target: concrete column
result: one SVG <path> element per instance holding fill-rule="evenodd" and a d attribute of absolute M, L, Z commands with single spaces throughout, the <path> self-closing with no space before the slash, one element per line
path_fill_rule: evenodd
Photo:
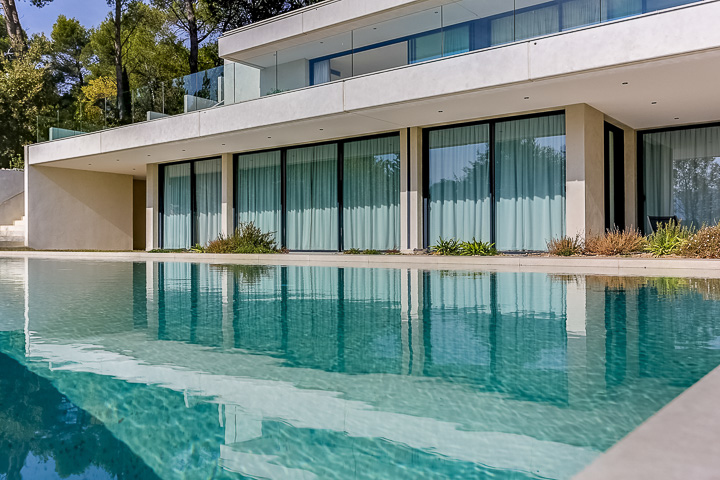
<path fill-rule="evenodd" d="M 160 247 L 159 242 L 159 174 L 159 168 L 158 164 L 148 164 L 146 168 L 146 250 L 152 250 Z"/>
<path fill-rule="evenodd" d="M 422 129 L 417 127 L 413 127 L 409 129 L 409 140 L 410 140 L 408 161 L 409 185 L 408 199 L 409 205 L 409 224 L 405 227 L 409 226 L 409 244 L 406 248 L 411 252 L 414 250 L 424 248 L 423 241 L 423 224 L 424 220 L 423 211 L 423 201 L 422 180 L 423 176 L 422 167 Z"/>
<path fill-rule="evenodd" d="M 408 181 L 409 177 L 409 133 L 407 128 L 400 131 L 400 225 L 400 244 L 399 249 L 404 252 L 409 252 L 409 224 L 410 220 L 409 211 L 409 185 Z"/>
<path fill-rule="evenodd" d="M 626 227 L 640 227 L 642 222 L 638 218 L 638 200 L 637 177 L 638 173 L 637 166 L 637 131 L 628 127 L 624 127 L 624 162 L 625 184 L 625 213 Z"/>
<path fill-rule="evenodd" d="M 603 233 L 605 224 L 604 217 L 604 114 L 584 103 L 566 107 L 566 151 L 567 155 L 566 176 L 566 234 L 570 236 Z"/>
<path fill-rule="evenodd" d="M 233 195 L 234 189 L 233 155 L 228 153 L 222 155 L 222 179 L 221 196 L 222 200 L 221 213 L 221 233 L 226 236 L 232 234 L 234 229 L 234 199 Z"/>
<path fill-rule="evenodd" d="M 146 308 L 148 331 L 149 338 L 154 339 L 158 339 L 159 323 L 159 316 L 158 299 L 156 294 L 159 290 L 158 263 L 147 260 L 146 265 Z"/>
<path fill-rule="evenodd" d="M 579 403 L 586 398 L 589 380 L 588 376 L 586 322 L 587 318 L 585 277 L 578 276 L 566 282 L 566 299 L 567 303 L 566 314 L 566 330 L 568 335 L 567 344 L 568 386 L 568 401 L 571 407 Z"/>

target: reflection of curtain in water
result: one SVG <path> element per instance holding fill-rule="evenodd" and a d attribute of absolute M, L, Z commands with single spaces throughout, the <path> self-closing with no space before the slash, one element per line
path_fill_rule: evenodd
<path fill-rule="evenodd" d="M 344 300 L 349 301 L 395 303 L 400 303 L 400 279 L 401 271 L 393 269 L 375 269 L 354 268 L 350 269 L 344 269 Z"/>
<path fill-rule="evenodd" d="M 239 156 L 237 166 L 238 170 L 236 192 L 236 203 L 238 223 L 245 223 L 252 222 L 264 232 L 274 232 L 276 241 L 280 242 L 281 222 L 281 176 L 280 151 L 248 154 Z"/>
<path fill-rule="evenodd" d="M 716 224 L 720 219 L 720 151 L 720 127 L 705 127 L 647 134 L 643 135 L 643 146 L 646 204 L 646 215 L 677 215 L 684 223 L 700 227 L 703 223 Z"/>
<path fill-rule="evenodd" d="M 313 62 L 313 84 L 316 85 L 329 82 L 331 79 L 331 68 L 330 61 L 328 58 L 327 60 L 317 61 Z"/>
<path fill-rule="evenodd" d="M 458 374 L 481 381 L 488 375 L 491 362 L 491 338 L 490 333 L 492 318 L 491 275 L 472 272 L 443 272 L 433 271 L 426 273 L 426 286 L 430 286 L 425 293 L 429 306 L 424 312 L 426 327 L 430 329 L 430 339 L 431 365 L 428 370 L 429 374 L 446 375 Z M 488 367 L 477 370 L 478 365 Z"/>
<path fill-rule="evenodd" d="M 399 150 L 399 137 L 395 136 L 344 143 L 343 189 L 343 204 L 344 248 L 387 250 L 400 247 L 400 231 L 399 208 L 400 195 Z"/>
<path fill-rule="evenodd" d="M 563 30 L 580 27 L 600 22 L 600 2 L 597 0 L 571 0 L 562 3 Z"/>
<path fill-rule="evenodd" d="M 196 236 L 195 241 L 203 246 L 219 237 L 220 231 L 221 203 L 221 177 L 222 173 L 221 158 L 195 162 L 194 166 L 196 182 L 196 209 L 195 222 Z"/>
<path fill-rule="evenodd" d="M 495 161 L 496 169 L 497 247 L 501 250 L 545 250 L 548 240 L 564 235 L 565 229 L 565 116 L 561 114 L 496 123 Z"/>
<path fill-rule="evenodd" d="M 497 336 L 496 351 L 498 380 L 506 391 L 523 397 L 556 401 L 565 401 L 567 397 L 567 342 L 566 319 L 566 286 L 564 282 L 556 282 L 546 275 L 529 273 L 497 273 Z"/>
<path fill-rule="evenodd" d="M 191 243 L 191 182 L 190 177 L 191 167 L 189 163 L 160 167 L 164 169 L 163 202 L 163 247 L 171 249 L 176 248 L 188 248 Z"/>
<path fill-rule="evenodd" d="M 209 346 L 220 346 L 223 342 L 223 330 L 222 326 L 223 318 L 222 275 L 221 271 L 206 264 L 195 264 L 193 272 L 193 294 L 196 299 L 196 306 L 190 314 L 195 317 L 193 324 L 195 330 L 192 336 L 193 343 Z"/>
<path fill-rule="evenodd" d="M 491 228 L 490 208 L 491 208 L 488 152 L 489 132 L 488 124 L 430 131 L 429 136 L 429 236 L 428 241 L 433 245 L 440 237 L 470 241 L 473 237 L 480 241 L 489 241 Z"/>
<path fill-rule="evenodd" d="M 336 144 L 289 149 L 287 153 L 287 247 L 292 250 L 337 250 L 338 244 L 337 148 Z"/>
<path fill-rule="evenodd" d="M 160 263 L 158 267 L 161 292 L 159 294 L 159 315 L 158 338 L 162 340 L 189 341 L 191 337 L 191 321 L 189 313 L 192 309 L 192 297 L 190 293 L 192 286 L 192 274 L 191 270 L 192 264 L 186 263 Z"/>
<path fill-rule="evenodd" d="M 559 11 L 557 5 L 552 5 L 515 14 L 515 40 L 521 40 L 554 33 L 559 31 Z"/>
<path fill-rule="evenodd" d="M 233 280 L 233 329 L 235 337 L 234 347 L 264 352 L 271 351 L 278 352 L 285 348 L 283 337 L 283 332 L 287 325 L 288 318 L 283 316 L 282 278 L 281 269 L 286 267 L 270 267 L 255 281 L 251 283 L 241 283 L 242 276 L 235 275 L 231 270 L 229 274 Z"/>

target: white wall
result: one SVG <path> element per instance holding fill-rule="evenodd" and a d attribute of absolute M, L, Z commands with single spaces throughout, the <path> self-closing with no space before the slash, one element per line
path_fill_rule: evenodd
<path fill-rule="evenodd" d="M 105 250 L 133 250 L 133 176 L 44 167 L 27 166 L 26 170 L 27 180 L 27 227 L 26 246 L 37 249 L 82 249 Z"/>

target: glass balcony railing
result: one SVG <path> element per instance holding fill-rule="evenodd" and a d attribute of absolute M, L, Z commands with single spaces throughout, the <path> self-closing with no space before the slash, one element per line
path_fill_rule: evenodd
<path fill-rule="evenodd" d="M 133 91 L 120 102 L 115 97 L 101 99 L 83 111 L 84 121 L 75 120 L 76 114 L 66 118 L 60 113 L 54 118 L 38 118 L 38 141 L 53 140 L 92 131 L 251 100 L 266 96 L 403 66 L 493 47 L 664 9 L 704 1 L 700 0 L 457 0 L 443 5 L 253 58 L 241 63 L 226 62 L 223 66 L 177 79 L 167 84 L 150 85 Z"/>

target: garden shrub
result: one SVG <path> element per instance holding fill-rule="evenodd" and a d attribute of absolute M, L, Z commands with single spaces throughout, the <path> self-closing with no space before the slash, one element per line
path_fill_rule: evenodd
<path fill-rule="evenodd" d="M 704 226 L 684 242 L 680 248 L 679 253 L 685 256 L 697 258 L 710 258 L 715 259 L 720 258 L 720 224 L 713 226 Z"/>
<path fill-rule="evenodd" d="M 607 256 L 620 255 L 627 255 L 644 252 L 647 242 L 646 238 L 642 235 L 638 229 L 631 228 L 623 230 L 617 230 L 615 229 L 606 231 L 604 235 L 598 236 L 591 235 L 586 239 L 584 251 L 586 254 Z"/>
<path fill-rule="evenodd" d="M 466 256 L 490 256 L 497 255 L 497 251 L 493 243 L 485 242 L 477 242 L 474 237 L 473 240 L 469 242 L 460 242 L 459 246 L 460 250 L 460 254 Z"/>
<path fill-rule="evenodd" d="M 273 232 L 264 233 L 251 222 L 248 223 L 241 223 L 232 235 L 227 237 L 220 235 L 219 238 L 209 243 L 205 250 L 206 253 L 229 253 L 254 254 L 279 253 Z"/>
<path fill-rule="evenodd" d="M 444 240 L 442 237 L 440 237 L 437 244 L 430 247 L 430 253 L 437 255 L 461 255 L 461 248 L 460 244 L 457 240 L 453 239 Z"/>
<path fill-rule="evenodd" d="M 692 230 L 688 227 L 684 227 L 673 221 L 671 221 L 666 224 L 659 225 L 656 231 L 647 238 L 647 245 L 645 249 L 656 257 L 675 254 L 679 254 L 683 246 L 690 238 L 693 234 Z"/>
<path fill-rule="evenodd" d="M 560 238 L 552 239 L 547 243 L 548 252 L 552 255 L 559 256 L 569 256 L 578 255 L 583 252 L 583 242 L 581 237 L 579 234 L 574 237 L 566 236 Z"/>

